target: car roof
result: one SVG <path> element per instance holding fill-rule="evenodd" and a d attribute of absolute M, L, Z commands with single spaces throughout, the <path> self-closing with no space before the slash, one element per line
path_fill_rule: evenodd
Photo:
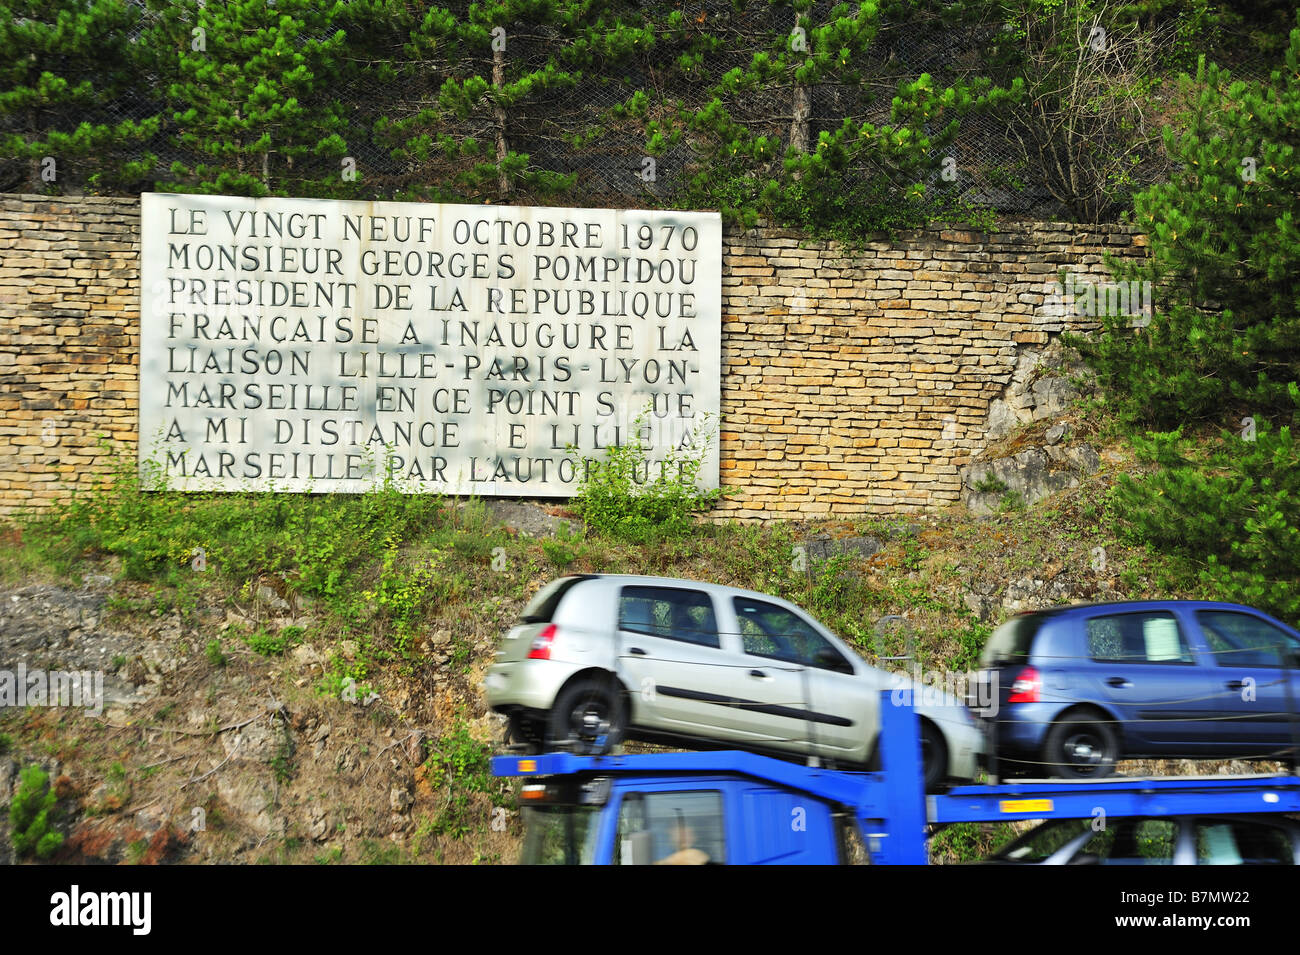
<path fill-rule="evenodd" d="M 672 578 L 642 575 L 598 574 L 574 575 L 584 580 L 593 580 L 606 581 L 612 584 L 670 587 L 683 587 L 703 591 L 719 597 L 744 596 L 798 608 L 798 605 L 780 597 L 755 591 L 731 586 L 684 578 Z"/>
<path fill-rule="evenodd" d="M 1163 600 L 1138 600 L 1077 603 L 1021 612 L 1012 617 L 1038 617 L 1072 615 L 1090 615 L 1093 611 L 1104 610 L 1135 611 L 1166 609 L 1177 607 L 1188 609 L 1214 609 L 1243 611 L 1269 616 L 1257 608 L 1237 603 L 1218 601 L 1179 599 L 1165 599 Z"/>

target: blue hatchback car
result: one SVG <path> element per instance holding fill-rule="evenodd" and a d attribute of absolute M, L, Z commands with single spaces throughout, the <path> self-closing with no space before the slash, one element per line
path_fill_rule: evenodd
<path fill-rule="evenodd" d="M 1300 632 L 1255 609 L 1237 604 L 1196 601 L 1150 601 L 1067 606 L 1019 614 L 995 629 L 981 658 L 984 699 L 999 702 L 982 713 L 1002 773 L 1041 776 L 1053 774 L 1068 778 L 1100 778 L 1110 774 L 1119 758 L 1284 758 L 1300 744 Z"/>

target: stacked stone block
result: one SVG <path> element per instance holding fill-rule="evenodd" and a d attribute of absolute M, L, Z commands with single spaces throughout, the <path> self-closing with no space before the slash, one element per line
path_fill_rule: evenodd
<path fill-rule="evenodd" d="M 133 200 L 87 197 L 73 199 L 0 195 L 0 514 L 65 498 L 74 487 L 89 487 L 111 468 L 109 448 L 133 453 L 137 437 L 139 323 L 139 203 Z"/>

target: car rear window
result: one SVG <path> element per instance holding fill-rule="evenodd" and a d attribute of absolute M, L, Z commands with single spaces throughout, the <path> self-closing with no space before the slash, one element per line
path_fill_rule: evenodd
<path fill-rule="evenodd" d="M 1039 615 L 1024 615 L 1012 618 L 996 628 L 989 638 L 981 657 L 982 666 L 989 667 L 1012 663 L 1021 663 L 1026 662 L 1031 651 L 1034 638 L 1046 618 Z"/>
<path fill-rule="evenodd" d="M 547 623 L 551 622 L 560 602 L 572 587 L 584 580 L 591 579 L 589 575 L 578 575 L 556 579 L 538 592 L 525 608 L 521 616 L 522 623 Z"/>

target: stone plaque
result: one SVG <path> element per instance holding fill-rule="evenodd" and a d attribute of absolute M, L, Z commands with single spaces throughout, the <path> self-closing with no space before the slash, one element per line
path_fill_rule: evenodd
<path fill-rule="evenodd" d="M 480 495 L 569 496 L 612 445 L 639 444 L 647 450 L 642 480 L 679 471 L 683 459 L 703 459 L 697 484 L 717 488 L 722 229 L 718 214 L 647 211 L 245 198 L 150 193 L 142 196 L 142 317 L 140 447 L 142 473 L 184 490 L 363 491 L 388 478 L 406 491 Z"/>

